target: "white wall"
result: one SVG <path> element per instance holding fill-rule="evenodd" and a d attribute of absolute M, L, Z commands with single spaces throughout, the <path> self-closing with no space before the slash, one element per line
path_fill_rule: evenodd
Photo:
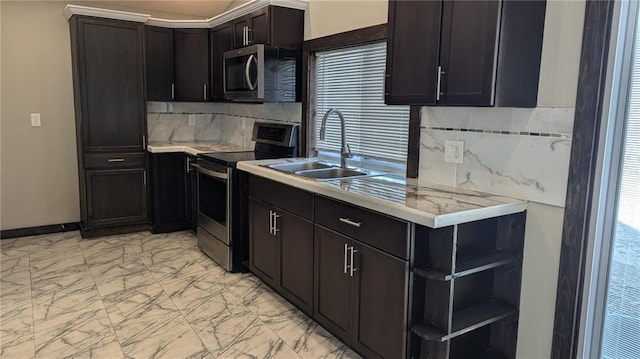
<path fill-rule="evenodd" d="M 62 13 L 66 2 L 11 2 L 1 1 L 1 70 L 2 76 L 1 141 L 1 211 L 0 224 L 2 229 L 9 229 L 79 221 L 79 207 L 75 131 L 72 85 L 70 42 L 68 24 Z M 30 127 L 30 116 L 32 112 L 41 113 L 42 127 Z"/>
<path fill-rule="evenodd" d="M 307 40 L 352 30 L 375 25 L 382 24 L 387 22 L 387 8 L 388 4 L 387 0 L 349 0 L 345 1 L 327 0 L 311 0 L 309 3 L 309 8 L 306 15 L 305 24 L 305 40 Z"/>

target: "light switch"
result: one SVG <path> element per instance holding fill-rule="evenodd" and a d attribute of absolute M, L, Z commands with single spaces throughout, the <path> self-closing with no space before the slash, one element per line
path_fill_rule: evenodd
<path fill-rule="evenodd" d="M 446 140 L 445 143 L 445 149 L 444 158 L 445 162 L 454 163 L 459 163 L 459 164 L 463 163 L 464 151 L 464 141 L 460 141 Z"/>
<path fill-rule="evenodd" d="M 31 113 L 31 126 L 34 127 L 41 127 L 41 117 L 40 113 Z"/>
<path fill-rule="evenodd" d="M 191 126 L 195 126 L 196 122 L 196 115 L 192 114 L 188 115 L 188 125 Z"/>

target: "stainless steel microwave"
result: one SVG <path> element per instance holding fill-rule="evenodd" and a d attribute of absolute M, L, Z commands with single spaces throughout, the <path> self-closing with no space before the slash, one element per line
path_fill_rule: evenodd
<path fill-rule="evenodd" d="M 260 44 L 224 52 L 224 97 L 229 100 L 245 102 L 292 102 L 296 101 L 297 82 L 296 77 L 296 68 L 299 56 L 297 50 L 276 47 Z"/>

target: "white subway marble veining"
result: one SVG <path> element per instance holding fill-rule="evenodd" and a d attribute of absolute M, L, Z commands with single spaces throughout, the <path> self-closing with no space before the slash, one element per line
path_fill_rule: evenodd
<path fill-rule="evenodd" d="M 430 108 L 422 108 L 422 122 L 419 175 L 419 183 L 437 183 L 521 198 L 542 203 L 564 207 L 570 154 L 571 134 L 575 110 L 570 108 L 499 109 L 485 108 L 441 108 L 434 110 Z M 444 145 L 446 140 L 464 140 L 464 161 L 461 165 L 444 162 Z M 469 131 L 464 129 L 510 131 L 509 134 L 481 133 Z M 465 117 L 466 110 L 469 117 Z"/>

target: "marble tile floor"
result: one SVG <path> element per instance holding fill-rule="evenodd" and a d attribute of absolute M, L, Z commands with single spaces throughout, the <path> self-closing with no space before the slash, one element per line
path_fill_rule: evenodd
<path fill-rule="evenodd" d="M 0 358 L 292 358 L 358 358 L 358 355 L 250 274 L 229 274 L 198 250 L 195 237 L 189 232 L 154 235 L 147 232 L 83 240 L 77 231 L 55 234 L 0 240 Z"/>

